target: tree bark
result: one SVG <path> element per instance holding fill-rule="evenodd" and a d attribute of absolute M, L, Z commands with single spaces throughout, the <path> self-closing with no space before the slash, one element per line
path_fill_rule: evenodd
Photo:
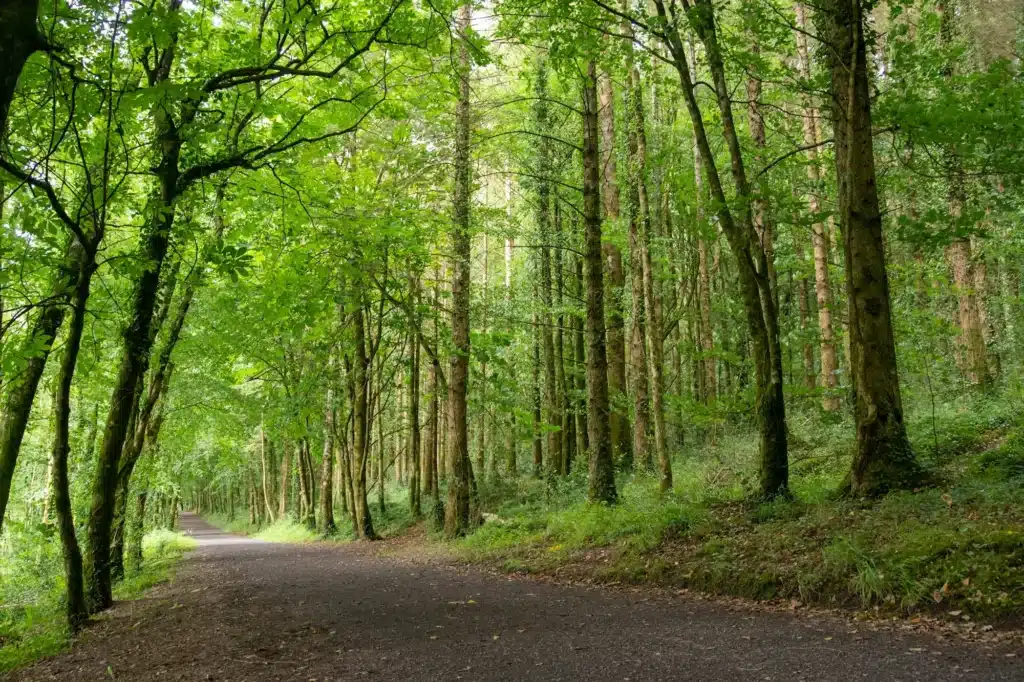
<path fill-rule="evenodd" d="M 812 240 L 815 276 L 815 294 L 818 312 L 820 371 L 820 382 L 824 392 L 822 405 L 826 411 L 834 412 L 840 408 L 840 398 L 837 394 L 838 380 L 838 368 L 832 319 L 832 296 L 829 267 L 830 241 L 826 226 L 822 220 L 815 218 L 812 227 Z M 821 213 L 821 196 L 823 189 L 820 164 L 816 147 L 821 142 L 818 123 L 819 113 L 809 96 L 805 97 L 803 107 L 803 134 L 807 152 L 807 173 L 811 188 L 807 198 L 809 211 L 816 216 Z M 795 5 L 797 24 L 795 32 L 800 77 L 807 81 L 811 78 L 810 60 L 807 35 L 809 24 L 807 17 L 807 7 L 798 1 Z"/>
<path fill-rule="evenodd" d="M 892 324 L 881 215 L 878 201 L 873 150 L 870 93 L 861 0 L 826 0 L 816 17 L 820 36 L 828 47 L 825 53 L 831 77 L 831 92 L 840 214 L 845 250 L 852 374 L 855 398 L 856 445 L 849 482 L 850 493 L 857 495 L 878 495 L 890 489 L 915 485 L 921 480 L 921 470 L 908 441 L 904 424 Z"/>
<path fill-rule="evenodd" d="M 777 314 L 768 276 L 767 259 L 752 222 L 750 188 L 746 178 L 742 155 L 733 120 L 730 96 L 718 43 L 713 11 L 709 0 L 700 0 L 686 12 L 691 24 L 703 42 L 712 74 L 740 207 L 739 220 L 733 214 L 723 188 L 704 125 L 703 114 L 698 104 L 684 46 L 673 16 L 664 36 L 678 74 L 718 219 L 736 260 L 738 277 L 745 310 L 755 372 L 755 408 L 760 435 L 759 497 L 766 499 L 788 494 L 788 456 L 781 354 Z M 662 21 L 669 21 L 664 0 L 654 0 Z"/>
<path fill-rule="evenodd" d="M 51 460 L 53 501 L 63 553 L 66 585 L 66 612 L 70 630 L 75 633 L 87 620 L 88 610 L 85 598 L 82 555 L 76 538 L 68 472 L 68 462 L 70 451 L 69 425 L 71 408 L 71 391 L 85 323 L 86 307 L 90 293 L 91 280 L 94 270 L 95 251 L 76 242 L 72 247 L 77 261 L 77 274 L 68 328 L 54 398 L 54 437 Z"/>
<path fill-rule="evenodd" d="M 468 42 L 471 19 L 471 6 L 467 1 L 459 9 L 457 24 L 459 43 L 456 77 L 458 88 L 456 119 L 454 214 L 451 239 L 453 256 L 451 325 L 453 350 L 451 357 L 448 381 L 450 422 L 450 458 L 452 469 L 445 512 L 445 535 L 450 538 L 465 534 L 469 530 L 471 480 L 467 420 L 467 394 L 469 374 L 470 335 L 470 238 L 471 167 L 469 140 L 471 122 L 470 109 L 470 87 L 471 65 Z"/>
<path fill-rule="evenodd" d="M 552 476 L 559 472 L 561 465 L 561 413 L 557 389 L 556 364 L 552 312 L 553 307 L 551 253 L 550 245 L 552 241 L 550 184 L 547 178 L 552 174 L 548 141 L 540 140 L 537 145 L 538 198 L 536 216 L 540 260 L 539 285 L 542 310 L 538 327 L 543 355 L 544 416 L 543 421 L 547 445 L 547 473 Z M 537 100 L 534 110 L 535 118 L 534 125 L 541 134 L 549 128 L 547 105 L 547 68 L 544 60 L 540 59 L 537 71 L 535 93 Z"/>
<path fill-rule="evenodd" d="M 560 440 L 558 469 L 561 475 L 568 475 L 571 465 L 575 443 L 575 424 L 571 406 L 568 402 L 568 391 L 565 367 L 565 337 L 564 290 L 563 233 L 561 203 L 556 200 L 555 207 L 554 236 L 555 249 L 554 258 L 554 302 L 557 312 L 555 319 L 555 343 L 556 389 L 558 407 Z"/>
<path fill-rule="evenodd" d="M 580 457 L 587 457 L 589 449 L 589 441 L 586 392 L 587 388 L 585 376 L 586 369 L 585 344 L 585 319 L 574 315 L 574 374 L 576 378 L 577 393 L 575 409 L 576 417 L 576 425 L 577 451 Z M 576 286 L 576 295 L 579 300 L 585 300 L 584 267 L 583 258 L 577 258 L 575 266 Z M 611 438 L 611 426 L 612 418 L 609 425 L 609 437 Z M 614 438 L 612 447 L 614 456 Z M 611 372 L 608 373 L 610 382 Z"/>
<path fill-rule="evenodd" d="M 362 298 L 359 296 L 353 315 L 353 332 L 355 336 L 355 351 L 353 381 L 354 385 L 353 417 L 354 421 L 354 466 L 350 478 L 352 482 L 354 535 L 361 540 L 373 540 L 377 537 L 373 527 L 367 496 L 367 489 L 366 485 L 369 454 L 368 394 L 369 382 L 367 369 L 370 361 L 367 355 L 365 321 Z"/>
<path fill-rule="evenodd" d="M 318 527 L 319 533 L 324 536 L 333 534 L 336 530 L 333 505 L 334 501 L 333 487 L 334 479 L 333 467 L 335 454 L 335 441 L 334 434 L 335 430 L 336 408 L 334 404 L 334 394 L 333 387 L 329 386 L 326 393 L 324 420 L 324 444 L 321 464 Z M 333 366 L 333 358 L 329 365 Z M 333 382 L 333 375 L 329 380 Z"/>
<path fill-rule="evenodd" d="M 537 320 L 538 315 L 535 309 L 532 315 L 532 371 L 531 378 L 532 436 L 533 474 L 534 478 L 540 478 L 543 470 L 543 444 L 541 407 L 542 403 L 541 378 L 540 380 L 541 371 L 540 332 Z"/>
<path fill-rule="evenodd" d="M 158 188 L 150 202 L 148 213 L 150 221 L 143 238 L 141 260 L 148 265 L 137 281 L 132 301 L 130 322 L 124 334 L 124 344 L 119 371 L 112 394 L 94 479 L 89 523 L 86 571 L 88 601 L 93 612 L 112 605 L 110 553 L 111 527 L 114 515 L 118 470 L 138 383 L 146 371 L 152 342 L 151 327 L 163 263 L 166 256 L 175 213 L 174 206 L 178 194 L 179 160 L 182 144 L 180 132 L 166 103 L 159 103 L 154 108 L 155 139 L 159 157 L 155 172 Z M 167 47 L 157 51 L 149 78 L 150 87 L 168 82 L 175 55 L 177 29 L 171 31 Z M 171 13 L 176 14 L 180 7 L 180 0 L 168 0 Z"/>
<path fill-rule="evenodd" d="M 76 263 L 81 256 L 81 246 L 75 242 L 68 247 L 64 262 L 55 274 L 48 303 L 42 305 L 22 350 L 28 357 L 24 368 L 19 375 L 7 381 L 0 431 L 0 526 L 1 530 L 10 493 L 14 472 L 36 393 L 57 333 L 61 326 L 65 315 L 64 303 L 77 282 Z"/>
<path fill-rule="evenodd" d="M 629 414 L 623 409 L 626 404 L 626 359 L 625 328 L 622 304 L 625 280 L 621 251 L 616 245 L 606 242 L 602 247 L 608 275 L 609 290 L 607 330 L 607 354 L 609 371 L 608 382 L 612 407 L 610 429 L 614 456 L 620 458 L 631 458 L 632 448 Z M 615 140 L 614 89 L 610 74 L 602 72 L 598 85 L 599 93 L 600 166 L 601 188 L 605 220 L 614 222 L 619 219 L 620 211 L 619 190 L 616 177 Z"/>
<path fill-rule="evenodd" d="M 0 5 L 0 139 L 6 139 L 8 115 L 19 77 L 26 63 L 33 53 L 47 48 L 45 40 L 37 28 L 39 2 L 35 0 L 4 0 Z"/>
<path fill-rule="evenodd" d="M 700 363 L 701 372 L 699 384 L 701 388 L 700 397 L 706 403 L 714 403 L 717 398 L 717 384 L 716 363 L 714 355 L 714 338 L 712 318 L 711 287 L 711 273 L 708 240 L 699 234 L 697 239 L 698 259 L 698 279 L 699 339 L 702 356 Z M 693 149 L 694 163 L 695 199 L 698 224 L 702 230 L 706 230 L 704 210 L 705 198 L 702 173 L 702 160 L 699 146 L 695 140 Z M 693 53 L 691 45 L 691 57 Z"/>
<path fill-rule="evenodd" d="M 595 502 L 614 503 L 617 497 L 614 476 L 614 465 L 610 429 L 610 408 L 608 394 L 608 368 L 605 333 L 600 184 L 598 137 L 598 108 L 596 86 L 596 64 L 590 60 L 583 84 L 583 181 L 585 236 L 584 256 L 586 268 L 586 318 L 588 349 L 587 360 L 588 421 L 589 441 L 588 499 Z"/>
<path fill-rule="evenodd" d="M 422 490 L 421 481 L 421 443 L 420 420 L 420 354 L 419 337 L 414 331 L 410 336 L 410 371 L 409 394 L 409 426 L 410 430 L 409 447 L 410 475 L 409 488 L 409 498 L 410 510 L 414 518 L 419 518 L 422 514 L 421 494 Z M 412 283 L 415 298 L 418 292 L 418 281 L 414 278 Z M 418 327 L 419 321 L 415 319 L 410 322 Z M 414 303 L 418 305 L 418 300 Z"/>

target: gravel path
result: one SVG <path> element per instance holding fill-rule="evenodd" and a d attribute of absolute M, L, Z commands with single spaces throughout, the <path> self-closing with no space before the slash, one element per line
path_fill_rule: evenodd
<path fill-rule="evenodd" d="M 738 610 L 716 603 L 548 584 L 492 576 L 477 571 L 393 560 L 355 545 L 274 545 L 224 534 L 192 515 L 184 514 L 181 523 L 201 544 L 182 564 L 174 583 L 156 588 L 143 600 L 118 605 L 80 639 L 71 651 L 14 674 L 14 680 L 360 680 L 1024 680 L 1024 652 L 945 641 L 925 633 L 874 632 L 857 624 L 830 617 Z"/>

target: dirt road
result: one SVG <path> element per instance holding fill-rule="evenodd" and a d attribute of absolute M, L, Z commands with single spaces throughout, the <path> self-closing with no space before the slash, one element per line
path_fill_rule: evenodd
<path fill-rule="evenodd" d="M 192 515 L 183 515 L 182 526 L 197 538 L 201 546 L 186 558 L 174 583 L 156 588 L 145 600 L 117 605 L 102 622 L 90 628 L 70 652 L 14 674 L 15 680 L 363 680 L 1024 680 L 1024 653 L 944 641 L 930 635 L 870 631 L 857 624 L 829 617 L 737 610 L 713 603 L 544 584 L 487 575 L 480 572 L 392 560 L 356 546 L 268 544 L 224 534 Z"/>

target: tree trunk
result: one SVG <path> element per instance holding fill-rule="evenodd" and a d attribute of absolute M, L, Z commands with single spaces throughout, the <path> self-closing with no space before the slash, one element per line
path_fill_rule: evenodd
<path fill-rule="evenodd" d="M 142 489 L 136 495 L 136 501 L 129 538 L 128 549 L 128 570 L 131 575 L 137 575 L 141 572 L 143 565 L 143 540 L 145 532 L 145 518 L 148 495 L 147 489 Z"/>
<path fill-rule="evenodd" d="M 353 316 L 353 331 L 355 338 L 353 419 L 354 423 L 354 451 L 355 459 L 351 477 L 352 484 L 354 533 L 357 539 L 366 540 L 376 539 L 367 498 L 367 468 L 369 456 L 368 390 L 369 386 L 367 372 L 370 360 L 367 356 L 365 320 L 361 296 L 357 301 Z"/>
<path fill-rule="evenodd" d="M 279 469 L 278 506 L 278 518 L 283 519 L 287 516 L 288 512 L 289 493 L 291 480 L 292 462 L 292 450 L 288 441 L 282 441 L 282 456 Z"/>
<path fill-rule="evenodd" d="M 421 479 L 421 443 L 420 420 L 420 353 L 419 338 L 415 331 L 409 335 L 411 345 L 410 354 L 409 411 L 409 426 L 410 430 L 409 447 L 410 475 L 409 488 L 409 498 L 410 510 L 414 518 L 419 518 L 422 514 L 421 494 L 422 490 Z M 418 293 L 418 280 L 414 279 L 412 283 L 414 294 Z M 414 329 L 419 326 L 418 320 L 413 320 Z"/>
<path fill-rule="evenodd" d="M 806 389 L 813 392 L 816 388 L 817 380 L 815 369 L 814 349 L 809 336 L 810 317 L 809 296 L 810 285 L 807 277 L 801 272 L 797 281 L 796 291 L 798 307 L 798 314 L 802 352 L 802 362 L 804 373 L 803 381 Z M 802 269 L 805 263 L 805 251 L 799 237 L 795 236 L 793 241 L 794 253 L 797 262 Z"/>
<path fill-rule="evenodd" d="M 812 239 L 815 275 L 815 294 L 817 306 L 819 331 L 820 381 L 824 390 L 823 407 L 826 411 L 837 411 L 840 407 L 840 399 L 837 394 L 838 378 L 837 372 L 838 368 L 832 319 L 832 295 L 829 268 L 830 241 L 826 226 L 822 220 L 816 218 L 812 226 Z M 813 146 L 820 143 L 818 121 L 819 113 L 809 97 L 805 97 L 803 108 L 803 133 L 805 145 L 809 147 L 807 154 L 807 173 L 811 188 L 807 198 L 809 211 L 816 216 L 821 212 L 821 195 L 824 189 L 817 149 Z M 807 7 L 798 1 L 795 5 L 797 22 L 796 39 L 800 77 L 809 82 L 811 73 L 807 34 L 809 24 L 807 20 Z"/>
<path fill-rule="evenodd" d="M 334 496 L 333 491 L 334 475 L 333 468 L 335 453 L 335 440 L 334 436 L 336 412 L 333 387 L 328 387 L 325 401 L 324 432 L 324 444 L 321 464 L 318 530 L 321 535 L 332 535 L 336 530 L 334 515 Z M 329 365 L 334 364 L 332 359 Z M 329 380 L 334 380 L 332 375 Z"/>
<path fill-rule="evenodd" d="M 921 480 L 921 470 L 908 441 L 904 424 L 892 324 L 881 215 L 878 201 L 873 150 L 869 76 L 863 33 L 863 7 L 858 0 L 826 0 L 817 16 L 819 34 L 829 49 L 825 52 L 831 75 L 832 110 L 841 223 L 843 227 L 849 307 L 849 332 L 851 351 L 851 371 L 855 396 L 856 447 L 849 482 L 850 493 L 857 495 L 881 494 L 890 489 L 915 485 Z"/>
<path fill-rule="evenodd" d="M 68 624 L 71 631 L 76 632 L 86 621 L 88 613 L 85 597 L 82 555 L 76 538 L 68 472 L 68 462 L 70 451 L 69 429 L 71 388 L 81 344 L 92 275 L 94 271 L 94 252 L 76 242 L 73 247 L 78 261 L 78 268 L 69 324 L 54 397 L 54 438 L 51 458 L 53 503 L 57 519 L 64 560 Z"/>
<path fill-rule="evenodd" d="M 587 457 L 589 449 L 589 442 L 586 393 L 587 389 L 586 381 L 585 332 L 585 318 L 574 315 L 573 323 L 574 333 L 574 372 L 577 391 L 575 401 L 577 452 L 580 457 Z M 583 258 L 575 258 L 576 296 L 578 300 L 585 301 L 584 266 Z"/>
<path fill-rule="evenodd" d="M 559 472 L 561 467 L 561 413 L 557 389 L 556 364 L 552 314 L 553 304 L 552 288 L 551 245 L 552 241 L 550 185 L 547 178 L 552 172 L 550 160 L 549 145 L 546 140 L 541 140 L 537 146 L 538 162 L 538 199 L 536 216 L 540 259 L 539 283 L 542 312 L 538 330 L 540 334 L 543 354 L 544 396 L 544 426 L 547 444 L 547 474 L 553 475 Z M 540 58 L 537 72 L 535 92 L 537 103 L 535 107 L 535 127 L 541 134 L 549 128 L 547 105 L 547 69 L 544 60 Z"/>
<path fill-rule="evenodd" d="M 703 115 L 698 104 L 684 46 L 675 25 L 665 33 L 665 39 L 678 73 L 713 201 L 716 207 L 718 220 L 728 240 L 737 264 L 737 272 L 745 309 L 755 371 L 755 409 L 760 435 L 759 496 L 766 499 L 788 494 L 788 460 L 781 350 L 779 342 L 777 313 L 768 277 L 767 259 L 752 222 L 749 187 L 732 115 L 731 102 L 722 59 L 718 45 L 713 12 L 709 0 L 701 0 L 687 12 L 691 24 L 704 43 L 715 86 L 724 134 L 729 152 L 733 177 L 740 200 L 740 220 L 735 218 L 725 194 L 704 126 Z M 654 0 L 659 16 L 668 20 L 664 0 Z"/>
<path fill-rule="evenodd" d="M 488 420 L 488 408 L 489 402 L 488 387 L 488 366 L 485 358 L 481 363 L 480 396 L 482 406 L 480 410 L 479 423 L 477 465 L 477 470 L 481 479 L 486 477 L 485 459 L 488 448 L 489 427 Z M 488 296 L 489 274 L 489 238 L 486 231 L 483 235 L 483 258 L 482 325 L 484 334 L 488 333 L 487 307 L 489 302 Z M 496 461 L 492 456 L 491 461 Z"/>
<path fill-rule="evenodd" d="M 717 398 L 717 382 L 712 315 L 711 292 L 711 272 L 708 246 L 709 240 L 699 233 L 697 239 L 698 261 L 698 273 L 699 341 L 701 353 L 699 383 L 701 388 L 700 397 L 706 403 L 714 403 Z M 702 232 L 707 230 L 704 213 L 705 195 L 703 190 L 702 161 L 699 146 L 695 140 L 693 149 L 694 163 L 695 199 L 698 224 Z"/>
<path fill-rule="evenodd" d="M 7 382 L 0 432 L 0 527 L 1 531 L 14 473 L 36 393 L 57 333 L 63 321 L 65 313 L 64 305 L 77 280 L 76 273 L 82 247 L 75 241 L 67 250 L 64 262 L 55 275 L 53 284 L 50 289 L 50 302 L 41 306 L 40 311 L 23 346 L 24 352 L 28 357 L 25 366 L 16 378 Z"/>
<path fill-rule="evenodd" d="M 37 27 L 39 4 L 36 0 L 6 0 L 0 4 L 0 139 L 6 140 L 7 122 L 10 107 L 19 77 L 29 57 L 36 51 L 46 49 L 46 42 Z"/>
<path fill-rule="evenodd" d="M 652 469 L 651 455 L 646 435 L 642 439 L 638 436 L 645 430 L 649 418 L 647 396 L 650 384 L 656 454 L 659 464 L 661 490 L 669 490 L 672 484 L 671 464 L 668 456 L 664 414 L 664 355 L 659 300 L 655 297 L 650 249 L 652 226 L 651 211 L 647 186 L 647 148 L 645 115 L 643 106 L 642 83 L 638 68 L 634 66 L 630 69 L 629 105 L 627 114 L 632 123 L 629 129 L 630 182 L 630 241 L 634 307 L 633 368 L 636 386 L 636 420 L 634 436 L 634 466 Z"/>
<path fill-rule="evenodd" d="M 105 609 L 112 604 L 110 557 L 109 553 L 119 465 L 138 383 L 146 371 L 153 341 L 151 327 L 163 263 L 167 253 L 178 191 L 179 157 L 182 145 L 179 128 L 163 103 L 154 106 L 155 139 L 160 158 L 155 170 L 158 186 L 146 213 L 151 217 L 143 239 L 141 261 L 147 265 L 135 285 L 129 324 L 124 333 L 124 344 L 119 371 L 112 394 L 94 479 L 89 523 L 86 571 L 88 600 L 92 611 Z M 172 29 L 167 45 L 154 56 L 154 67 L 149 76 L 149 86 L 155 87 L 169 80 L 175 54 L 177 31 Z M 170 12 L 175 15 L 180 7 L 178 0 L 170 0 Z"/>
<path fill-rule="evenodd" d="M 541 477 L 543 464 L 543 444 L 541 406 L 541 379 L 540 329 L 537 320 L 538 315 L 535 309 L 532 316 L 533 335 L 531 388 L 532 428 L 533 476 L 537 478 Z"/>
<path fill-rule="evenodd" d="M 439 367 L 436 358 L 431 358 L 427 379 L 427 394 L 429 398 L 426 427 L 427 431 L 426 440 L 426 450 L 424 460 L 424 479 L 428 496 L 436 503 L 438 499 L 438 480 L 437 461 L 438 447 L 439 395 L 438 377 Z"/>
<path fill-rule="evenodd" d="M 268 445 L 263 423 L 261 418 L 260 431 L 261 483 L 264 504 L 265 504 L 268 520 L 273 524 L 275 517 L 271 501 L 272 495 L 270 488 L 272 487 L 271 477 L 268 471 L 272 466 L 272 461 L 268 463 L 266 450 Z"/>
<path fill-rule="evenodd" d="M 471 65 L 469 54 L 468 38 L 471 22 L 471 4 L 465 3 L 459 9 L 457 25 L 459 45 L 456 73 L 458 84 L 458 98 L 456 116 L 454 215 L 451 240 L 453 257 L 451 326 L 453 351 L 451 356 L 448 381 L 450 422 L 450 458 L 452 469 L 445 512 L 445 535 L 450 538 L 465 534 L 469 530 L 470 516 L 470 470 L 467 422 L 467 393 L 469 373 L 470 333 L 470 237 L 471 167 L 469 140 L 471 122 L 470 109 L 470 87 Z"/>
<path fill-rule="evenodd" d="M 585 236 L 584 256 L 586 268 L 586 320 L 588 345 L 587 374 L 589 445 L 588 498 L 593 502 L 614 503 L 617 497 L 614 476 L 614 465 L 610 429 L 610 410 L 608 394 L 608 366 L 606 352 L 600 198 L 600 183 L 598 139 L 598 109 L 596 87 L 596 64 L 590 60 L 583 85 L 583 181 Z"/>
<path fill-rule="evenodd" d="M 171 357 L 178 341 L 193 300 L 198 281 L 195 274 L 188 282 L 157 358 L 145 401 L 140 400 L 143 388 L 141 380 L 137 385 L 133 418 L 129 425 L 118 468 L 117 489 L 115 495 L 114 529 L 110 550 L 111 575 L 116 581 L 124 577 L 124 550 L 126 538 L 127 506 L 132 472 L 141 455 L 156 405 L 167 393 L 173 368 Z M 160 306 L 154 317 L 154 326 L 150 335 L 152 340 L 163 323 L 169 311 L 177 274 L 177 266 L 169 273 L 169 278 L 164 284 Z M 218 238 L 223 232 L 223 225 L 218 228 Z"/>
<path fill-rule="evenodd" d="M 570 469 L 573 449 L 575 445 L 574 420 L 568 400 L 568 393 L 565 366 L 565 340 L 563 239 L 561 203 L 556 200 L 555 206 L 554 239 L 555 246 L 554 261 L 554 302 L 557 312 L 555 319 L 555 344 L 556 389 L 559 421 L 559 454 L 558 470 L 561 475 L 568 475 Z"/>
<path fill-rule="evenodd" d="M 505 452 L 506 457 L 505 468 L 506 474 L 511 477 L 516 476 L 518 467 L 517 460 L 516 420 L 514 411 L 510 410 L 509 419 L 507 426 Z M 506 311 L 512 311 L 512 271 L 514 242 L 513 238 L 506 238 L 504 248 L 504 295 Z M 512 216 L 512 188 L 511 179 L 507 179 L 505 184 L 507 216 L 511 222 Z"/>
<path fill-rule="evenodd" d="M 377 426 L 377 482 L 378 509 L 381 518 L 385 518 L 386 510 L 385 487 L 385 442 L 383 424 L 383 414 L 382 407 L 383 401 L 384 381 L 382 361 L 377 362 L 377 389 L 375 393 L 376 408 L 373 410 Z"/>
<path fill-rule="evenodd" d="M 620 249 L 612 243 L 604 243 L 603 251 L 608 273 L 609 289 L 607 332 L 607 354 L 609 371 L 608 382 L 612 406 L 610 429 L 614 456 L 625 459 L 631 456 L 632 448 L 629 416 L 624 408 L 626 404 L 626 359 L 625 328 L 622 303 L 625 284 L 625 277 Z M 614 89 L 610 74 L 603 71 L 598 84 L 600 103 L 599 107 L 600 141 L 599 149 L 600 157 L 601 188 L 605 221 L 618 221 L 620 212 L 619 193 L 616 176 L 615 143 Z"/>
<path fill-rule="evenodd" d="M 752 219 L 764 255 L 765 273 L 769 282 L 769 287 L 776 310 L 779 304 L 778 283 L 774 260 L 774 226 L 765 195 L 765 189 L 760 182 L 755 195 L 751 197 Z M 748 127 L 755 146 L 754 163 L 760 166 L 764 164 L 763 153 L 767 145 L 764 120 L 760 108 L 762 85 L 760 79 L 755 76 L 747 79 Z M 760 47 L 755 36 L 751 46 L 751 53 L 755 56 L 760 56 Z"/>

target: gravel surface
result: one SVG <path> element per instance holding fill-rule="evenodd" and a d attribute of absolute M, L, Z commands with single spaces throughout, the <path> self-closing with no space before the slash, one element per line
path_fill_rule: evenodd
<path fill-rule="evenodd" d="M 224 534 L 193 515 L 182 515 L 182 528 L 196 536 L 201 546 L 186 558 L 173 583 L 155 588 L 142 600 L 119 604 L 81 637 L 71 651 L 12 674 L 20 680 L 393 680 L 1024 680 L 1024 653 L 1004 647 L 946 641 L 930 634 L 874 631 L 860 623 L 824 616 L 755 611 L 688 599 L 547 584 L 489 575 L 480 571 L 396 560 L 354 544 L 270 544 Z"/>

